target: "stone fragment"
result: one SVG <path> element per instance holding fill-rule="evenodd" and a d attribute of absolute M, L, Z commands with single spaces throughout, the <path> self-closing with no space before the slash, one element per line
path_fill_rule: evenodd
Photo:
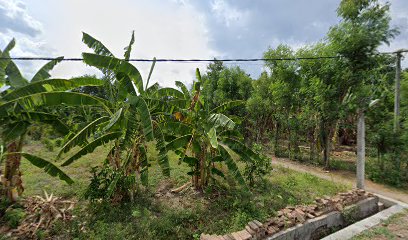
<path fill-rule="evenodd" d="M 238 232 L 240 235 L 242 240 L 250 240 L 252 237 L 252 235 L 245 230 L 240 231 Z"/>
<path fill-rule="evenodd" d="M 210 240 L 211 236 L 207 234 L 201 234 L 200 239 L 201 240 Z"/>
<path fill-rule="evenodd" d="M 231 234 L 227 234 L 222 237 L 226 240 L 234 240 L 234 238 Z"/>
<path fill-rule="evenodd" d="M 241 236 L 240 236 L 239 232 L 235 232 L 231 233 L 231 234 L 234 240 L 241 240 Z"/>
<path fill-rule="evenodd" d="M 289 221 L 286 221 L 284 225 L 286 227 L 284 228 L 289 228 L 295 225 L 296 224 L 292 221 L 288 220 Z"/>
<path fill-rule="evenodd" d="M 284 215 L 288 216 L 292 211 L 290 209 L 287 208 L 283 209 L 283 211 Z"/>
<path fill-rule="evenodd" d="M 343 205 L 339 203 L 338 202 L 335 206 L 335 207 L 338 211 L 342 211 L 343 209 Z"/>
<path fill-rule="evenodd" d="M 324 214 L 324 212 L 322 211 L 317 211 L 319 212 L 315 212 L 315 216 L 320 216 Z"/>
<path fill-rule="evenodd" d="M 246 227 L 245 225 L 245 230 L 250 234 L 253 236 L 257 235 L 256 234 L 256 232 L 252 229 L 251 228 L 251 227 L 247 225 Z"/>
<path fill-rule="evenodd" d="M 307 213 L 306 216 L 307 218 L 311 219 L 315 218 L 313 217 L 315 216 L 309 213 Z"/>
<path fill-rule="evenodd" d="M 263 224 L 257 220 L 253 220 L 252 222 L 253 222 L 260 227 L 262 227 Z"/>
<path fill-rule="evenodd" d="M 272 235 L 278 232 L 280 230 L 278 228 L 274 227 L 268 227 L 267 231 L 268 235 Z"/>
<path fill-rule="evenodd" d="M 257 224 L 252 221 L 248 223 L 248 226 L 253 230 L 256 232 L 258 232 L 260 228 Z"/>

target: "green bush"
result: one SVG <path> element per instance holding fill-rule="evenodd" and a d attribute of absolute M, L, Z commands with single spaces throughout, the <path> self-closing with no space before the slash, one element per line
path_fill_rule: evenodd
<path fill-rule="evenodd" d="M 249 183 L 252 187 L 253 186 L 258 182 L 262 181 L 263 177 L 267 174 L 272 170 L 270 158 L 266 157 L 266 156 L 261 154 L 262 150 L 262 146 L 259 144 L 254 143 L 252 147 L 255 153 L 259 155 L 259 159 L 254 159 L 251 161 L 246 161 L 245 164 L 245 168 L 243 173 L 246 179 Z"/>
<path fill-rule="evenodd" d="M 95 167 L 91 169 L 92 175 L 91 180 L 89 185 L 84 195 L 84 197 L 92 202 L 101 199 L 105 201 L 115 200 L 115 202 L 120 201 L 126 201 L 130 200 L 131 195 L 131 191 L 135 190 L 136 184 L 136 178 L 135 174 L 127 175 L 121 170 L 115 170 L 110 166 L 106 163 L 101 167 Z"/>
<path fill-rule="evenodd" d="M 5 213 L 4 218 L 8 225 L 12 228 L 17 228 L 26 215 L 24 209 L 20 208 L 9 208 Z"/>

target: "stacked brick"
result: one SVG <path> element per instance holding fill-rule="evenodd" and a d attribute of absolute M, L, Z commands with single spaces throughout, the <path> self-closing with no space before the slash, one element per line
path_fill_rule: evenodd
<path fill-rule="evenodd" d="M 262 239 L 268 236 L 271 236 L 283 230 L 303 223 L 309 219 L 312 219 L 323 215 L 333 211 L 342 211 L 345 207 L 356 203 L 362 200 L 374 196 L 371 194 L 359 189 L 344 193 L 340 193 L 332 197 L 316 198 L 313 204 L 307 205 L 305 206 L 287 207 L 278 211 L 275 217 L 269 219 L 263 224 L 256 220 L 249 222 L 243 230 L 221 236 L 219 235 L 212 235 L 202 234 L 200 238 L 202 240 L 251 240 Z"/>

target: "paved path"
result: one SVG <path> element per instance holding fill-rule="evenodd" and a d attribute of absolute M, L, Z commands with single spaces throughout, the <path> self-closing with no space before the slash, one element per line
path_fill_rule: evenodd
<path fill-rule="evenodd" d="M 304 165 L 297 162 L 282 158 L 271 157 L 273 165 L 278 165 L 301 172 L 306 172 L 321 178 L 332 181 L 350 185 L 354 187 L 356 182 L 356 177 L 353 173 L 345 171 L 332 171 L 328 172 L 318 167 L 308 165 Z M 408 203 L 408 191 L 401 190 L 381 184 L 375 183 L 367 179 L 365 181 L 366 188 L 364 190 L 374 193 L 380 194 L 403 202 Z"/>

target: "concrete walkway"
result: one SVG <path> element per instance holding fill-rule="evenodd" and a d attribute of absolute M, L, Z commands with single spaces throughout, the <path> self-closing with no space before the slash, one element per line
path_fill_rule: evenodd
<path fill-rule="evenodd" d="M 330 181 L 337 182 L 349 185 L 355 187 L 356 177 L 353 173 L 345 171 L 333 171 L 327 172 L 321 168 L 308 165 L 304 165 L 297 162 L 282 158 L 277 158 L 271 156 L 273 165 L 278 165 L 301 172 L 305 172 Z M 404 191 L 381 184 L 375 183 L 367 179 L 365 181 L 365 190 L 374 193 L 386 196 L 387 197 L 398 200 L 405 203 L 408 203 L 408 191 Z"/>

